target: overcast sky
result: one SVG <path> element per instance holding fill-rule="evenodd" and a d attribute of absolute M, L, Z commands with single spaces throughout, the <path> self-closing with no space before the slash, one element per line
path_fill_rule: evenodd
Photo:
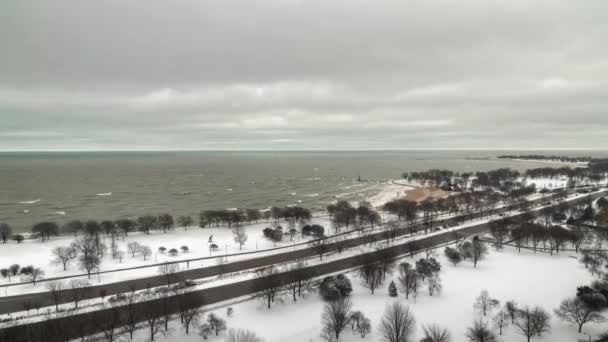
<path fill-rule="evenodd" d="M 436 1 L 222 0 L 58 1 L 1 1 L 0 7 L 0 150 L 281 149 L 548 148 L 608 148 L 608 0 L 562 1 L 522 0 Z"/>

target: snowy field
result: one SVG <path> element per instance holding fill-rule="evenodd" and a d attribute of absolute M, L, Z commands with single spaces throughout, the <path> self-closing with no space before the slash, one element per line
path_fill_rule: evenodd
<path fill-rule="evenodd" d="M 208 228 L 191 227 L 185 230 L 181 227 L 177 227 L 166 233 L 158 231 L 153 231 L 149 234 L 138 232 L 130 233 L 124 240 L 118 239 L 119 249 L 126 252 L 122 263 L 117 259 L 112 259 L 109 251 L 103 259 L 101 266 L 102 271 L 153 264 L 158 262 L 175 261 L 196 258 L 268 249 L 283 246 L 288 246 L 305 241 L 311 237 L 302 238 L 300 234 L 294 235 L 292 242 L 287 234 L 282 241 L 275 244 L 263 236 L 262 230 L 270 225 L 269 221 L 245 226 L 248 238 L 242 249 L 235 243 L 233 231 L 227 227 Z M 12 242 L 0 245 L 0 268 L 8 267 L 13 264 L 18 264 L 22 266 L 31 265 L 42 268 L 45 272 L 45 278 L 82 274 L 82 270 L 78 269 L 77 260 L 70 263 L 67 270 L 63 271 L 63 266 L 53 262 L 52 249 L 59 246 L 67 246 L 74 240 L 74 236 L 66 235 L 51 238 L 51 240 L 43 243 L 39 240 L 26 240 L 19 244 Z M 156 275 L 158 270 L 154 267 L 135 270 L 101 275 L 100 281 L 104 283 L 146 276 Z M 127 249 L 127 245 L 130 241 L 151 247 L 152 255 L 147 257 L 145 261 L 140 253 L 136 253 L 133 258 Z M 25 292 L 46 291 L 45 286 L 28 284 L 17 287 L 13 287 L 8 290 L 8 295 L 12 295 Z M 330 228 L 328 218 L 314 217 L 310 223 L 323 225 L 326 230 Z M 190 267 L 198 267 L 216 265 L 216 259 L 205 261 L 199 261 L 191 263 Z M 167 251 L 174 248 L 180 252 L 175 256 L 157 251 L 160 246 L 166 247 Z M 213 241 L 219 248 L 215 251 L 210 250 L 208 239 L 213 234 Z M 181 246 L 187 246 L 189 250 L 186 254 L 180 250 Z M 104 235 L 104 242 L 108 247 L 111 240 Z M 10 283 L 8 278 L 0 280 L 0 284 Z M 98 276 L 94 275 L 91 282 L 98 283 Z M 10 282 L 18 282 L 21 280 L 17 277 Z M 179 266 L 185 269 L 184 263 Z M 229 261 L 237 260 L 233 257 Z M 276 252 L 284 252 L 284 249 Z"/>
<path fill-rule="evenodd" d="M 500 300 L 502 305 L 506 300 L 514 300 L 523 305 L 540 305 L 552 314 L 551 333 L 539 338 L 534 336 L 533 341 L 570 342 L 587 336 L 578 333 L 576 328 L 555 318 L 552 312 L 564 298 L 574 296 L 577 286 L 590 283 L 593 278 L 576 259 L 567 255 L 551 256 L 529 252 L 517 253 L 514 249 L 508 248 L 500 252 L 493 251 L 474 269 L 471 262 L 464 262 L 456 266 L 449 264 L 443 255 L 443 249 L 439 250 L 439 256 L 442 266 L 441 274 L 443 286 L 441 294 L 430 297 L 424 288 L 416 300 L 410 298 L 407 302 L 403 294 L 396 298 L 388 297 L 388 280 L 373 295 L 363 286 L 356 272 L 348 273 L 354 288 L 351 298 L 354 310 L 361 310 L 372 322 L 372 333 L 365 338 L 352 334 L 348 327 L 341 341 L 379 341 L 378 327 L 385 305 L 395 300 L 408 304 L 414 313 L 418 329 L 414 340 L 418 341 L 422 337 L 421 324 L 435 323 L 447 327 L 452 333 L 453 341 L 464 341 L 465 330 L 479 315 L 472 309 L 475 299 L 483 289 L 488 290 L 491 296 Z M 268 310 L 262 302 L 256 299 L 215 307 L 213 312 L 227 321 L 228 328 L 244 328 L 255 332 L 268 342 L 281 341 L 320 342 L 322 301 L 316 293 L 311 294 L 294 304 L 288 295 L 282 296 L 282 301 Z M 166 336 L 158 336 L 155 340 L 167 342 L 188 341 L 202 341 L 195 328 L 189 336 L 185 336 L 182 327 L 174 320 L 173 327 Z M 518 334 L 510 325 L 499 341 L 525 341 L 524 337 Z M 598 335 L 602 330 L 600 324 L 588 323 L 583 329 L 583 333 Z M 135 341 L 141 342 L 149 340 L 145 329 L 138 332 Z M 224 335 L 211 336 L 208 341 L 224 341 Z M 235 310 L 231 317 L 226 317 L 226 306 L 230 306 Z M 399 261 L 413 262 L 408 257 Z M 397 274 L 391 276 L 396 280 Z"/>

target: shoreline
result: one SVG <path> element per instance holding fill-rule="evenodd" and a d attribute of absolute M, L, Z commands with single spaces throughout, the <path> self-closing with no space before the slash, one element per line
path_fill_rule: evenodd
<path fill-rule="evenodd" d="M 518 162 L 523 162 L 543 164 L 554 164 L 566 166 L 579 167 L 588 167 L 589 163 L 590 162 L 573 162 L 563 161 L 555 159 L 534 159 L 514 158 L 495 158 L 498 160 L 502 159 L 503 160 L 508 160 Z"/>
<path fill-rule="evenodd" d="M 387 186 L 376 195 L 371 197 L 369 200 L 373 207 L 379 209 L 386 203 L 392 200 L 398 199 L 402 199 L 414 202 L 421 202 L 427 199 L 435 199 L 449 196 L 450 193 L 440 189 L 426 186 L 398 179 L 396 180 L 391 180 L 387 181 Z"/>

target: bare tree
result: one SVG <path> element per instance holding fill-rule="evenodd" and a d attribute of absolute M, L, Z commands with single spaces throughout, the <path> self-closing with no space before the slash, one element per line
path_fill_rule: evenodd
<path fill-rule="evenodd" d="M 498 328 L 499 332 L 499 335 L 502 335 L 503 329 L 507 327 L 509 324 L 509 314 L 501 309 L 493 318 L 494 325 Z"/>
<path fill-rule="evenodd" d="M 275 266 L 269 266 L 256 270 L 255 275 L 254 288 L 256 292 L 260 293 L 260 296 L 266 300 L 268 309 L 272 308 L 271 307 L 271 303 L 274 302 L 276 294 L 280 289 L 280 285 L 279 279 L 275 275 L 279 272 Z"/>
<path fill-rule="evenodd" d="M 179 267 L 178 264 L 172 263 L 165 263 L 158 267 L 158 273 L 165 278 L 166 285 L 168 286 L 173 283 L 177 282 L 178 278 L 177 273 L 179 271 Z"/>
<path fill-rule="evenodd" d="M 127 249 L 128 251 L 132 256 L 134 258 L 136 253 L 139 252 L 141 247 L 139 243 L 137 242 L 129 242 L 127 245 Z"/>
<path fill-rule="evenodd" d="M 159 294 L 161 310 L 163 315 L 163 319 L 162 322 L 164 325 L 165 332 L 169 331 L 168 330 L 168 324 L 172 317 L 172 313 L 170 309 L 170 290 L 172 290 L 168 287 L 167 286 L 166 290 L 160 292 Z"/>
<path fill-rule="evenodd" d="M 215 331 L 215 335 L 218 336 L 221 331 L 226 330 L 226 323 L 223 319 L 216 316 L 212 313 L 208 315 L 207 323 L 210 327 L 210 329 Z"/>
<path fill-rule="evenodd" d="M 322 259 L 324 254 L 325 254 L 330 251 L 330 246 L 331 245 L 327 244 L 326 239 L 318 239 L 310 242 L 310 245 L 312 249 L 320 258 L 321 261 Z"/>
<path fill-rule="evenodd" d="M 30 271 L 27 275 L 29 278 L 33 283 L 33 285 L 36 285 L 36 281 L 44 276 L 45 272 L 40 268 L 31 268 L 31 273 Z"/>
<path fill-rule="evenodd" d="M 76 250 L 72 247 L 54 247 L 51 254 L 55 257 L 53 261 L 54 263 L 63 265 L 63 271 L 67 270 L 67 264 L 76 258 Z"/>
<path fill-rule="evenodd" d="M 424 337 L 420 342 L 451 342 L 451 335 L 448 329 L 440 326 L 436 324 L 429 325 L 423 325 L 423 329 Z"/>
<path fill-rule="evenodd" d="M 134 292 L 131 292 L 126 295 L 126 304 L 124 305 L 125 311 L 125 323 L 124 329 L 129 333 L 131 341 L 133 339 L 133 335 L 137 328 L 137 318 L 136 305 L 137 297 Z"/>
<path fill-rule="evenodd" d="M 248 330 L 240 329 L 229 329 L 226 338 L 225 342 L 264 342 L 264 339 L 256 335 L 255 333 Z"/>
<path fill-rule="evenodd" d="M 50 281 L 46 283 L 46 287 L 51 295 L 53 299 L 56 308 L 56 312 L 58 309 L 58 303 L 61 298 L 63 288 L 63 284 L 59 281 Z"/>
<path fill-rule="evenodd" d="M 534 328 L 536 333 L 539 338 L 544 333 L 549 332 L 551 327 L 550 324 L 550 316 L 545 310 L 540 307 L 535 307 L 532 313 L 533 323 Z"/>
<path fill-rule="evenodd" d="M 125 252 L 121 250 L 118 250 L 117 253 L 116 257 L 118 258 L 120 264 L 121 262 L 122 264 L 125 254 Z"/>
<path fill-rule="evenodd" d="M 386 279 L 386 275 L 391 273 L 395 265 L 395 259 L 397 254 L 394 250 L 390 249 L 381 249 L 376 252 L 376 254 L 378 257 L 378 262 L 382 272 L 383 281 Z"/>
<path fill-rule="evenodd" d="M 329 341 L 338 340 L 341 333 L 347 326 L 350 320 L 352 304 L 350 300 L 346 297 L 340 297 L 327 303 L 326 303 L 323 309 L 322 318 L 322 337 L 328 341 Z"/>
<path fill-rule="evenodd" d="M 188 334 L 192 321 L 196 319 L 201 316 L 201 312 L 199 308 L 194 308 L 190 307 L 188 300 L 184 295 L 178 296 L 179 313 L 181 322 L 185 329 L 186 334 Z"/>
<path fill-rule="evenodd" d="M 145 301 L 145 306 L 141 312 L 145 321 L 148 325 L 150 336 L 150 340 L 153 341 L 155 336 L 160 330 L 163 324 L 163 320 L 159 313 L 163 310 L 159 307 L 159 303 L 154 300 L 154 298 L 150 298 Z M 152 297 L 154 296 L 150 295 Z"/>
<path fill-rule="evenodd" d="M 84 296 L 86 292 L 88 286 L 90 285 L 88 281 L 84 279 L 72 279 L 68 284 L 68 289 L 70 293 L 70 298 L 75 304 L 75 308 L 78 308 L 78 303 Z"/>
<path fill-rule="evenodd" d="M 396 222 L 390 222 L 385 225 L 386 229 L 386 234 L 387 240 L 390 239 L 390 241 L 395 241 L 395 240 L 398 235 L 400 227 L 399 226 Z"/>
<path fill-rule="evenodd" d="M 381 321 L 379 329 L 382 341 L 389 342 L 412 342 L 412 337 L 415 331 L 415 319 L 412 313 L 408 307 L 398 302 L 393 302 L 386 307 Z"/>
<path fill-rule="evenodd" d="M 398 279 L 400 284 L 401 291 L 405 293 L 407 300 L 409 297 L 410 293 L 416 294 L 420 283 L 420 279 L 417 272 L 415 268 L 414 268 L 408 263 L 402 263 L 399 267 L 400 274 Z"/>
<path fill-rule="evenodd" d="M 113 303 L 109 310 L 104 310 L 102 316 L 100 320 L 94 322 L 102 332 L 104 337 L 104 341 L 111 342 L 116 341 L 120 339 L 122 335 L 126 333 L 126 330 L 119 329 L 121 325 L 121 315 L 120 308 L 117 303 Z"/>
<path fill-rule="evenodd" d="M 193 219 L 191 216 L 185 215 L 183 216 L 179 216 L 177 222 L 178 220 L 178 224 L 184 228 L 185 231 L 189 225 L 190 227 L 193 223 Z"/>
<path fill-rule="evenodd" d="M 150 247 L 148 246 L 141 246 L 140 251 L 143 257 L 144 261 L 146 261 L 146 258 L 152 254 L 152 251 Z"/>
<path fill-rule="evenodd" d="M 577 297 L 571 299 L 569 298 L 562 301 L 559 308 L 554 311 L 557 316 L 563 320 L 572 323 L 577 324 L 579 333 L 581 333 L 584 324 L 590 322 L 604 322 L 604 317 L 595 310 L 589 307 Z"/>
<path fill-rule="evenodd" d="M 495 333 L 488 328 L 488 323 L 480 319 L 475 321 L 472 327 L 467 328 L 465 335 L 470 342 L 497 342 L 498 338 L 496 337 Z"/>
<path fill-rule="evenodd" d="M 234 240 L 238 245 L 239 243 L 239 249 L 242 249 L 242 247 L 246 242 L 248 238 L 248 236 L 246 232 L 244 227 L 242 225 L 238 225 L 234 227 L 233 232 L 234 236 Z"/>
<path fill-rule="evenodd" d="M 309 289 L 312 283 L 312 274 L 305 268 L 307 264 L 303 261 L 298 261 L 289 268 L 289 275 L 286 279 L 286 287 L 292 294 L 294 303 L 297 299 L 296 295 L 300 298 L 303 292 Z"/>
<path fill-rule="evenodd" d="M 345 249 L 347 244 L 348 238 L 344 235 L 340 235 L 335 238 L 334 243 L 333 243 L 336 248 L 339 254 L 340 253 Z"/>
<path fill-rule="evenodd" d="M 381 265 L 377 262 L 373 260 L 373 258 L 368 256 L 364 256 L 364 261 L 363 265 L 359 269 L 359 275 L 363 281 L 363 285 L 369 289 L 373 295 L 375 290 L 383 283 L 383 278 Z"/>
<path fill-rule="evenodd" d="M 513 300 L 512 300 L 505 302 L 505 309 L 511 319 L 511 324 L 514 324 L 517 317 L 517 314 L 519 310 L 517 303 Z"/>
<path fill-rule="evenodd" d="M 434 273 L 427 277 L 426 280 L 428 287 L 429 296 L 433 296 L 433 294 L 438 293 L 440 292 L 442 288 L 441 279 L 438 273 Z"/>
<path fill-rule="evenodd" d="M 99 268 L 101 261 L 101 260 L 97 255 L 93 254 L 90 254 L 86 255 L 84 254 L 79 257 L 79 265 L 82 270 L 86 270 L 89 279 L 90 279 L 92 270 L 99 269 Z"/>
<path fill-rule="evenodd" d="M 537 335 L 541 335 L 548 330 L 550 326 L 548 321 L 549 319 L 548 315 L 542 308 L 538 307 L 531 309 L 528 306 L 518 311 L 517 318 L 514 324 L 518 333 L 526 337 L 528 342 L 529 342 L 532 336 Z"/>
<path fill-rule="evenodd" d="M 503 243 L 504 241 L 507 237 L 509 233 L 509 231 L 507 227 L 506 226 L 507 222 L 503 221 L 493 221 L 490 226 L 490 232 L 495 240 L 496 242 L 496 248 L 498 249 L 502 248 Z"/>
<path fill-rule="evenodd" d="M 479 311 L 485 316 L 490 311 L 491 311 L 501 303 L 499 301 L 495 299 L 490 297 L 488 292 L 487 290 L 483 290 L 477 298 L 474 304 L 474 308 Z"/>

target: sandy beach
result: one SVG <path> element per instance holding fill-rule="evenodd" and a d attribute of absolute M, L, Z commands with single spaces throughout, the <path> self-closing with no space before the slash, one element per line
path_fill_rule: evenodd
<path fill-rule="evenodd" d="M 375 207 L 381 207 L 387 202 L 396 199 L 403 199 L 416 202 L 420 202 L 428 199 L 445 197 L 449 195 L 449 193 L 440 189 L 421 185 L 414 182 L 407 182 L 404 180 L 393 180 L 388 182 L 385 188 L 379 193 L 369 199 L 370 203 Z"/>

